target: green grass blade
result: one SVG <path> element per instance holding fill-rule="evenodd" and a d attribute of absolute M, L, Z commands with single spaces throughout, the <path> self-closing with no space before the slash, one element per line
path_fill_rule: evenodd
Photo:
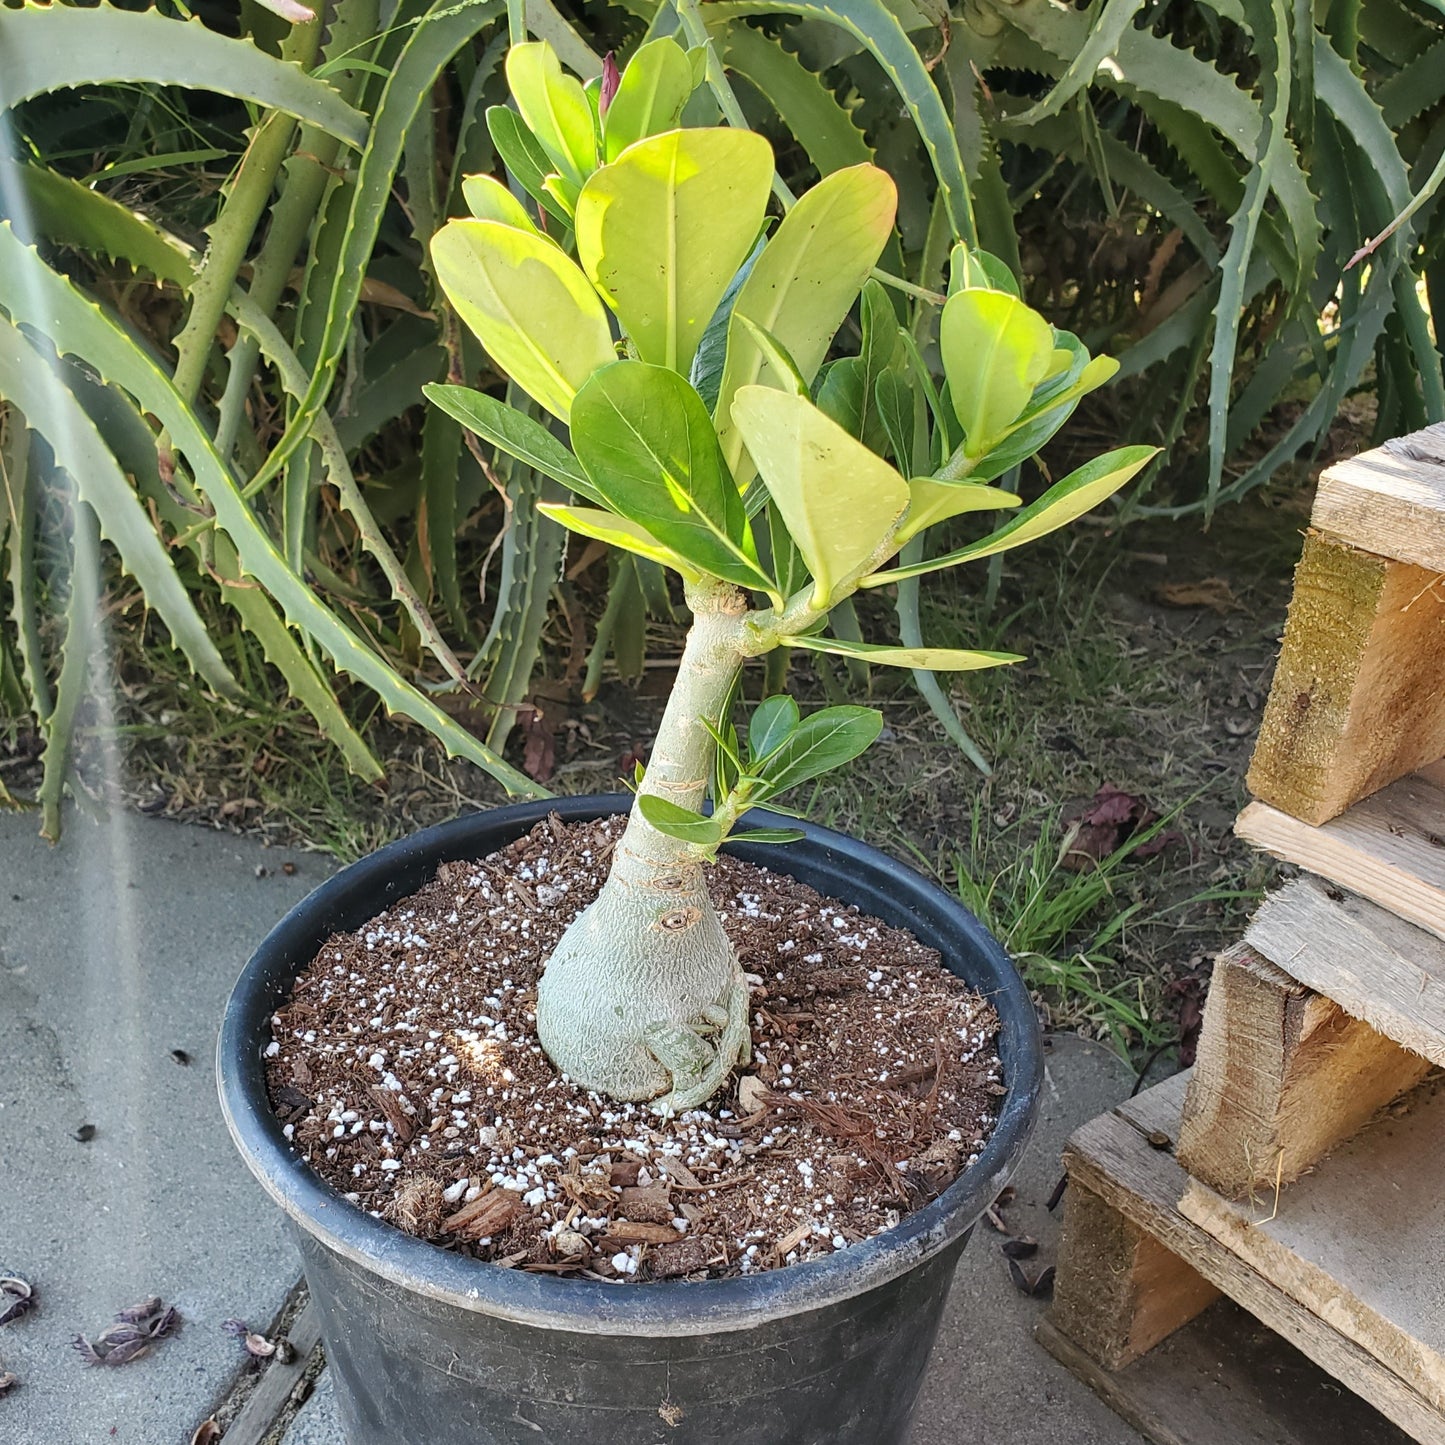
<path fill-rule="evenodd" d="M 366 137 L 366 119 L 325 83 L 270 55 L 248 40 L 232 39 L 205 27 L 200 20 L 181 21 L 168 18 L 156 10 L 127 11 L 108 6 L 38 5 L 27 3 L 15 9 L 0 8 L 0 108 L 11 108 L 39 94 L 87 85 L 123 82 L 178 86 L 222 93 L 308 122 L 358 148 Z"/>

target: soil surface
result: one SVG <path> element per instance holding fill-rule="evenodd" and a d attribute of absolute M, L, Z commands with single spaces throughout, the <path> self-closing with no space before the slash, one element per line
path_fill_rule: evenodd
<path fill-rule="evenodd" d="M 753 1060 L 708 1107 L 664 1121 L 642 1104 L 615 1104 L 574 1085 L 552 1067 L 535 1038 L 536 981 L 560 934 L 601 888 L 622 818 L 566 827 L 554 818 L 485 860 L 442 865 L 435 881 L 353 933 L 331 937 L 274 1019 L 267 1074 L 273 1103 L 298 1151 L 324 1179 L 362 1208 L 443 1246 L 512 1267 L 624 1281 L 737 1275 L 822 1256 L 877 1234 L 935 1197 L 978 1157 L 1004 1092 L 994 1010 L 915 938 L 771 870 L 723 858 L 710 872 L 710 890 L 752 986 Z"/>

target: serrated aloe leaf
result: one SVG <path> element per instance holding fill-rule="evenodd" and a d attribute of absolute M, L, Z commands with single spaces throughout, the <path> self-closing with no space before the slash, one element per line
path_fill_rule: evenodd
<path fill-rule="evenodd" d="M 209 433 L 150 354 L 105 313 L 44 264 L 34 250 L 21 243 L 8 223 L 0 223 L 0 302 L 15 323 L 41 328 L 62 355 L 76 355 L 106 378 L 121 377 L 140 405 L 158 418 L 192 468 L 196 484 L 215 513 L 217 524 L 237 547 L 244 572 L 268 591 L 291 623 L 331 656 L 336 666 L 370 686 L 388 708 L 422 723 L 453 753 L 474 761 L 512 791 L 535 797 L 544 791 L 480 742 L 399 675 L 321 602 L 305 580 L 291 569 L 257 519 L 238 484 L 216 452 Z"/>
<path fill-rule="evenodd" d="M 909 501 L 908 485 L 897 471 L 851 436 L 806 399 L 756 384 L 740 389 L 732 404 L 732 416 L 782 518 L 814 581 L 813 606 L 821 611 L 829 606 L 836 590 L 855 577 L 886 542 Z"/>
<path fill-rule="evenodd" d="M 688 580 L 697 580 L 700 575 L 693 566 L 659 542 L 639 524 L 601 509 L 585 508 L 556 503 L 541 503 L 538 510 L 569 530 L 608 543 L 672 569 Z"/>
<path fill-rule="evenodd" d="M 801 719 L 799 705 L 789 694 L 777 694 L 763 700 L 754 711 L 749 723 L 748 743 L 750 760 L 755 765 L 773 752 L 798 725 Z"/>
<path fill-rule="evenodd" d="M 601 503 L 601 498 L 572 453 L 544 426 L 523 412 L 485 393 L 458 385 L 431 383 L 421 388 L 426 398 L 447 412 L 463 425 L 507 454 L 534 468 L 590 501 Z"/>
<path fill-rule="evenodd" d="M 1054 531 L 1088 512 L 1123 486 L 1158 454 L 1158 447 L 1134 446 L 1117 449 L 1091 460 L 1048 489 L 1038 500 L 1021 510 L 1008 524 L 978 542 L 936 558 L 862 578 L 859 586 L 874 587 L 986 557 L 1031 542 Z"/>
<path fill-rule="evenodd" d="M 940 347 L 953 409 L 964 432 L 966 455 L 981 456 L 1024 411 L 1036 387 L 1046 376 L 1054 352 L 1053 330 L 1043 318 L 1018 299 L 1000 291 L 973 289 L 956 293 L 946 302 L 940 323 Z"/>
<path fill-rule="evenodd" d="M 80 498 L 92 508 L 103 536 L 115 546 L 124 567 L 142 588 L 148 606 L 163 620 L 175 644 L 199 674 L 221 693 L 235 697 L 240 690 L 201 620 L 153 524 L 94 423 L 64 383 L 50 359 L 35 349 L 21 332 L 0 315 L 0 396 L 17 408 L 32 431 L 45 438 L 59 467 L 69 476 Z"/>
<path fill-rule="evenodd" d="M 443 227 L 432 240 L 431 251 L 438 281 L 459 314 L 498 365 L 539 404 L 563 421 L 568 420 L 574 395 L 592 373 L 616 360 L 604 307 L 578 266 L 549 238 L 492 221 L 453 220 Z"/>
<path fill-rule="evenodd" d="M 638 141 L 587 180 L 577 203 L 575 221 L 578 255 L 585 272 L 610 303 L 641 360 L 687 374 L 701 338 L 729 284 L 755 244 L 764 219 L 773 176 L 772 148 L 756 133 L 728 128 L 700 128 L 667 132 Z"/>
<path fill-rule="evenodd" d="M 598 371 L 579 392 L 572 406 L 571 437 L 577 456 L 597 492 L 614 512 L 635 522 L 698 570 L 743 587 L 772 592 L 774 585 L 762 570 L 741 496 L 724 463 L 707 409 L 686 378 L 667 368 L 634 361 L 619 361 Z"/>
<path fill-rule="evenodd" d="M 603 122 L 603 157 L 610 164 L 633 142 L 676 127 L 686 103 L 695 88 L 692 65 L 685 50 L 674 39 L 667 37 L 644 42 L 628 61 Z"/>
<path fill-rule="evenodd" d="M 930 671 L 974 671 L 1024 661 L 1023 656 L 1004 652 L 872 644 L 841 638 L 808 635 L 790 639 L 790 644 L 807 650 L 826 653 L 869 663 Z"/>
<path fill-rule="evenodd" d="M 332 86 L 307 74 L 299 66 L 274 58 L 250 41 L 228 37 L 196 21 L 170 19 L 154 9 L 131 11 L 106 6 L 30 5 L 0 9 L 0 109 L 9 109 L 32 97 L 52 91 L 113 82 L 177 86 L 220 93 L 283 112 L 316 127 L 358 149 L 366 142 L 368 119 L 344 101 Z"/>
<path fill-rule="evenodd" d="M 896 187 L 886 172 L 870 164 L 832 172 L 797 201 L 764 247 L 737 296 L 729 329 L 727 356 L 715 411 L 724 452 L 741 487 L 750 479 L 742 472 L 744 447 L 731 421 L 731 401 L 741 387 L 755 383 L 786 387 L 789 379 L 777 373 L 754 336 L 741 323 L 745 317 L 784 347 L 805 383 L 813 381 L 835 336 L 892 233 L 897 201 Z"/>
<path fill-rule="evenodd" d="M 564 72 L 554 48 L 543 40 L 513 44 L 506 55 L 505 70 L 509 88 L 525 123 L 557 170 L 580 186 L 598 163 L 593 112 L 580 81 Z"/>

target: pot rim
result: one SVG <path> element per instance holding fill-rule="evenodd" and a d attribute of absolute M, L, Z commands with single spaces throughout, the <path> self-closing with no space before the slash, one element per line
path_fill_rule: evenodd
<path fill-rule="evenodd" d="M 909 867 L 865 843 L 821 826 L 754 810 L 744 821 L 801 828 L 806 839 L 783 850 L 745 843 L 724 848 L 727 852 L 787 874 L 789 856 L 832 868 L 846 881 L 843 867 L 887 878 L 889 909 L 900 927 L 946 924 L 964 934 L 975 974 L 968 981 L 991 1001 L 1000 1017 L 999 1047 L 1007 1090 L 994 1128 L 977 1161 L 937 1198 L 890 1229 L 822 1259 L 730 1279 L 623 1286 L 525 1273 L 447 1251 L 401 1231 L 347 1201 L 292 1150 L 267 1096 L 262 1052 L 274 1011 L 330 933 L 360 925 L 337 922 L 338 904 L 366 899 L 374 915 L 428 882 L 440 861 L 485 856 L 554 812 L 569 823 L 628 811 L 631 795 L 607 794 L 530 801 L 469 814 L 410 835 L 350 865 L 319 885 L 269 932 L 242 971 L 227 1004 L 217 1043 L 217 1080 L 222 1110 L 230 1135 L 265 1192 L 300 1227 L 329 1249 L 389 1282 L 448 1306 L 545 1329 L 638 1336 L 665 1336 L 738 1330 L 833 1304 L 882 1286 L 967 1233 L 1012 1175 L 1033 1131 L 1043 1067 L 1042 1039 L 1029 991 L 1000 944 L 962 903 Z M 425 876 L 399 891 L 388 890 L 387 878 L 421 867 Z M 469 846 L 470 839 L 510 828 L 504 840 Z M 846 887 L 829 890 L 848 902 Z"/>

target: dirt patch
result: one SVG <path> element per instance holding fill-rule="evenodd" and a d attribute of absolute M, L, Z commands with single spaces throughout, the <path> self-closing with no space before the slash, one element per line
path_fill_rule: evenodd
<path fill-rule="evenodd" d="M 877 1234 L 936 1197 L 983 1149 L 1004 1091 L 993 1008 L 941 965 L 938 953 L 911 937 L 778 873 L 726 858 L 710 870 L 710 890 L 752 986 L 753 1062 L 710 1106 L 664 1121 L 639 1104 L 614 1104 L 560 1077 L 535 1040 L 536 980 L 563 930 L 599 891 L 622 819 L 567 827 L 552 819 L 509 848 L 480 861 L 442 865 L 434 882 L 354 932 L 330 938 L 274 1020 L 267 1070 L 272 1101 L 296 1149 L 320 1175 L 360 1207 L 449 1248 L 514 1267 L 616 1280 L 730 1276 L 822 1256 Z"/>

